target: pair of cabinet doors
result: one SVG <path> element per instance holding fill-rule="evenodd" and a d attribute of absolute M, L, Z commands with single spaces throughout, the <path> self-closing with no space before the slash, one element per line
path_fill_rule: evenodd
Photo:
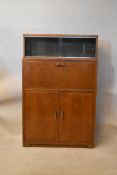
<path fill-rule="evenodd" d="M 45 90 L 24 90 L 24 97 L 23 104 L 25 113 L 24 116 L 23 121 L 24 139 L 25 145 L 30 145 L 30 144 L 34 145 L 38 144 L 42 145 L 49 144 L 60 145 L 88 145 L 88 143 L 92 144 L 93 136 L 95 109 L 95 93 L 93 92 L 83 92 L 73 91 L 75 92 L 67 91 Z"/>

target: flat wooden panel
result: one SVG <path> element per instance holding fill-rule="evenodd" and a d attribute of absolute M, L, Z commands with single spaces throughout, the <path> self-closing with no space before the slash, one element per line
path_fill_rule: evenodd
<path fill-rule="evenodd" d="M 95 89 L 96 87 L 96 81 L 97 67 L 97 63 L 96 59 L 95 61 L 87 61 L 81 60 L 83 61 L 75 61 L 69 60 L 71 61 L 65 61 L 64 59 L 64 66 L 62 70 L 62 76 L 63 88 L 72 89 L 72 88 L 79 89 Z"/>
<path fill-rule="evenodd" d="M 85 60 L 79 61 L 75 61 L 69 60 L 65 61 L 65 59 L 61 60 L 49 60 L 37 59 L 33 60 L 28 59 L 24 59 L 23 62 L 23 72 L 24 86 L 25 90 L 27 88 L 48 88 L 55 89 L 53 88 L 76 89 L 95 89 L 96 87 L 96 83 L 97 65 L 97 61 L 83 61 Z"/>
<path fill-rule="evenodd" d="M 85 143 L 91 145 L 93 142 L 93 135 L 95 112 L 94 114 L 95 106 L 95 94 L 93 93 L 73 92 L 75 93 L 69 92 L 61 92 L 60 99 L 60 109 L 62 110 L 60 122 L 59 133 L 59 142 L 62 144 L 69 144 L 74 145 L 81 144 Z"/>
<path fill-rule="evenodd" d="M 24 94 L 24 117 L 23 121 L 24 137 L 24 144 L 56 144 L 58 141 L 58 120 L 56 117 L 56 112 L 58 109 L 58 93 L 42 91 L 25 91 Z"/>
<path fill-rule="evenodd" d="M 56 65 L 56 63 L 59 63 L 55 60 L 41 60 L 37 59 L 37 60 L 24 59 L 23 62 L 23 74 L 24 84 L 24 88 L 59 88 L 61 85 L 61 70 Z"/>

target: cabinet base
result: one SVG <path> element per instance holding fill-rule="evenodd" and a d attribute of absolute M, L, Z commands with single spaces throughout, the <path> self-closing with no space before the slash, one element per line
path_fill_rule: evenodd
<path fill-rule="evenodd" d="M 23 147 L 56 147 L 60 148 L 64 147 L 75 148 L 95 148 L 94 144 L 80 145 L 70 145 L 56 144 L 35 144 L 23 143 Z"/>

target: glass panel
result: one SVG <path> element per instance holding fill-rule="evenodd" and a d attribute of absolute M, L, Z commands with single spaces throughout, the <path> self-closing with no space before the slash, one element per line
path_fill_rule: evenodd
<path fill-rule="evenodd" d="M 96 53 L 95 54 L 96 50 L 96 38 L 87 38 L 89 39 L 85 39 L 85 55 L 88 57 L 95 57 Z"/>
<path fill-rule="evenodd" d="M 43 37 L 26 37 L 25 40 L 25 55 L 28 56 L 59 56 L 59 38 Z"/>
<path fill-rule="evenodd" d="M 83 56 L 83 43 L 81 38 L 63 38 L 62 41 L 62 56 L 67 57 L 79 57 Z"/>
<path fill-rule="evenodd" d="M 90 38 L 66 37 L 60 38 L 62 37 L 25 37 L 25 56 L 54 56 L 59 57 L 57 56 L 66 57 L 95 57 L 96 53 L 96 38 Z"/>
<path fill-rule="evenodd" d="M 63 38 L 62 41 L 62 56 L 67 57 L 94 57 L 95 55 L 96 39 L 94 38 Z"/>

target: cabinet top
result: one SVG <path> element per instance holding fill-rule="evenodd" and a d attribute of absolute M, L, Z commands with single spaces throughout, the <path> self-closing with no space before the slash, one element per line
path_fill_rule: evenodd
<path fill-rule="evenodd" d="M 23 34 L 23 37 L 72 37 L 85 38 L 98 38 L 98 35 L 91 35 L 77 34 L 34 34 L 27 33 Z"/>

